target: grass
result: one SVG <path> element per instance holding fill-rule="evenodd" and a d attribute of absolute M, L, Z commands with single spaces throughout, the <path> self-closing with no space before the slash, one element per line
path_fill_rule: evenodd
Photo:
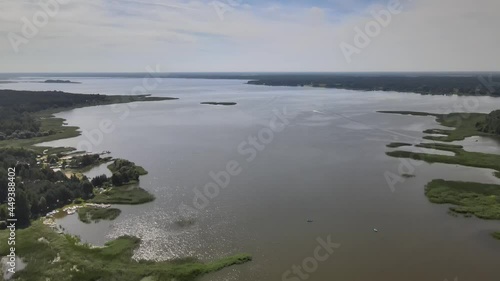
<path fill-rule="evenodd" d="M 86 207 L 78 209 L 78 216 L 80 220 L 81 221 L 85 223 L 89 224 L 92 222 L 98 222 L 101 220 L 114 220 L 120 215 L 121 211 L 120 209 L 112 208 L 97 208 Z"/>
<path fill-rule="evenodd" d="M 424 139 L 439 141 L 449 142 L 463 140 L 468 137 L 475 136 L 490 136 L 492 135 L 478 131 L 476 125 L 479 123 L 485 122 L 488 114 L 476 113 L 461 113 L 439 114 L 421 112 L 405 111 L 378 111 L 381 113 L 386 113 L 407 115 L 420 116 L 432 116 L 436 117 L 436 121 L 443 126 L 456 128 L 448 130 L 438 129 L 428 129 L 423 132 L 427 134 L 441 134 L 446 136 L 425 136 Z"/>
<path fill-rule="evenodd" d="M 101 193 L 97 195 L 89 201 L 93 203 L 106 204 L 127 204 L 134 205 L 141 204 L 153 201 L 155 198 L 154 196 L 143 189 L 134 185 L 126 185 L 124 186 L 114 187 Z"/>
<path fill-rule="evenodd" d="M 460 165 L 481 168 L 486 168 L 496 170 L 495 175 L 500 178 L 500 155 L 466 151 L 460 146 L 448 144 L 441 144 L 424 143 L 417 145 L 417 147 L 428 148 L 454 152 L 455 156 L 451 156 L 432 154 L 404 151 L 390 151 L 385 153 L 389 156 L 400 158 L 407 158 L 424 161 L 428 163 L 439 163 Z"/>
<path fill-rule="evenodd" d="M 500 185 L 475 183 L 471 182 L 447 181 L 440 179 L 438 180 L 434 180 L 427 184 L 425 191 L 426 195 L 431 202 L 439 204 L 452 204 L 456 206 L 450 207 L 450 211 L 461 214 L 471 214 L 483 219 L 500 220 Z"/>
<path fill-rule="evenodd" d="M 395 142 L 391 143 L 387 145 L 386 146 L 390 148 L 397 148 L 407 146 L 412 146 L 412 144 L 399 142 Z"/>
<path fill-rule="evenodd" d="M 35 144 L 57 140 L 76 137 L 80 135 L 79 128 L 74 126 L 62 126 L 66 119 L 52 117 L 49 115 L 39 115 L 41 119 L 41 131 L 47 131 L 52 130 L 57 133 L 51 135 L 26 139 L 16 139 L 6 140 L 0 141 L 0 148 L 13 147 L 28 147 L 32 149 L 41 154 L 45 149 L 50 149 L 50 147 L 34 146 Z"/>
<path fill-rule="evenodd" d="M 456 153 L 458 153 L 462 151 L 464 146 L 451 144 L 439 143 L 419 143 L 421 144 L 417 144 L 416 147 L 426 148 L 433 149 L 449 151 Z"/>
<path fill-rule="evenodd" d="M 132 259 L 133 251 L 140 245 L 140 239 L 129 236 L 121 237 L 107 243 L 105 247 L 99 248 L 93 248 L 88 245 L 80 243 L 78 239 L 72 236 L 56 234 L 53 230 L 44 225 L 39 221 L 35 221 L 30 228 L 17 230 L 16 252 L 27 264 L 25 269 L 15 274 L 16 280 L 37 281 L 53 280 L 66 281 L 93 281 L 100 280 L 105 281 L 110 280 L 137 281 L 147 277 L 154 281 L 167 280 L 189 281 L 211 272 L 217 271 L 229 266 L 246 263 L 252 259 L 250 255 L 244 254 L 236 255 L 211 262 L 203 263 L 194 258 L 188 258 L 166 262 L 136 261 Z M 6 242 L 9 235 L 8 231 L 0 231 L 0 255 L 7 255 L 9 247 Z"/>

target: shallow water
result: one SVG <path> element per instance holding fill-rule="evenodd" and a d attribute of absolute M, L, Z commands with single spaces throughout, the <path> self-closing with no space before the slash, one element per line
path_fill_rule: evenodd
<path fill-rule="evenodd" d="M 74 215 L 61 222 L 69 232 L 80 235 L 84 240 L 97 244 L 124 234 L 136 235 L 143 239 L 136 258 L 167 259 L 192 255 L 208 260 L 242 252 L 251 253 L 255 259 L 251 262 L 207 276 L 202 280 L 282 280 L 282 274 L 312 255 L 318 243 L 315 239 L 329 236 L 340 245 L 306 280 L 394 281 L 451 280 L 498 280 L 498 261 L 500 257 L 500 243 L 489 236 L 491 232 L 500 230 L 500 222 L 449 216 L 446 206 L 430 204 L 424 195 L 424 185 L 432 179 L 464 180 L 491 183 L 500 183 L 491 170 L 451 165 L 410 162 L 386 156 L 386 144 L 393 142 L 420 143 L 425 129 L 439 127 L 434 118 L 383 114 L 378 110 L 408 110 L 441 113 L 456 109 L 456 104 L 465 103 L 467 98 L 444 96 L 422 96 L 414 94 L 245 85 L 243 81 L 216 80 L 164 79 L 157 89 L 151 92 L 156 96 L 172 96 L 182 98 L 177 101 L 135 103 L 131 105 L 105 106 L 79 109 L 57 114 L 88 133 L 77 138 L 50 142 L 57 146 L 86 146 L 97 152 L 111 150 L 112 156 L 128 159 L 146 168 L 150 174 L 141 178 L 141 186 L 156 195 L 157 201 L 139 206 L 122 206 L 123 213 L 115 221 L 89 225 L 81 224 Z M 229 161 L 237 161 L 242 173 L 231 177 L 227 187 L 219 190 L 218 196 L 208 200 L 208 206 L 195 213 L 195 225 L 183 228 L 175 222 L 182 218 L 178 208 L 181 203 L 192 206 L 196 190 L 202 191 L 206 184 L 213 182 L 210 173 L 224 171 Z M 23 83 L 0 85 L 4 88 L 31 89 L 54 89 L 86 93 L 128 94 L 135 85 L 141 85 L 141 79 L 98 79 L 84 78 L 81 84 L 45 84 Z M 252 153 L 238 153 L 238 147 L 249 148 L 249 137 L 265 134 L 276 110 L 285 113 L 288 124 L 267 143 L 259 146 L 254 159 L 248 160 Z M 479 106 L 474 111 L 487 112 L 500 107 L 500 98 L 477 98 Z M 391 187 L 385 177 L 388 173 L 417 175 Z M 110 133 L 100 135 L 97 129 L 104 118 L 110 120 L 116 128 Z M 223 107 L 200 105 L 203 101 L 234 101 L 239 105 Z M 486 151 L 499 150 L 498 144 L 488 142 Z M 480 150 L 482 142 L 473 145 Z"/>

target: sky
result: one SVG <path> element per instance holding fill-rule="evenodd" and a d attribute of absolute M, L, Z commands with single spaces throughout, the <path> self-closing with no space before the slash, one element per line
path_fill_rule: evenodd
<path fill-rule="evenodd" d="M 0 0 L 0 72 L 145 72 L 147 67 L 156 66 L 163 72 L 329 72 L 386 71 L 500 71 L 499 46 L 500 0 L 300 0 L 253 1 L 245 0 L 188 1 L 184 0 Z"/>

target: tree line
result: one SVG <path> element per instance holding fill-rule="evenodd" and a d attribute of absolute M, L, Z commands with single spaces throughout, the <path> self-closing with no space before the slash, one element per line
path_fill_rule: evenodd
<path fill-rule="evenodd" d="M 78 198 L 87 199 L 94 197 L 92 183 L 86 177 L 80 179 L 73 175 L 70 179 L 60 171 L 54 171 L 46 165 L 41 166 L 37 164 L 36 153 L 30 150 L 19 148 L 7 148 L 0 150 L 0 186 L 4 187 L 8 186 L 8 168 L 15 168 L 16 172 L 16 208 L 15 212 L 19 225 L 25 225 L 29 224 L 30 219 L 35 219 L 51 211 L 64 206 Z M 6 220 L 6 214 L 7 188 L 0 188 L 0 220 Z"/>

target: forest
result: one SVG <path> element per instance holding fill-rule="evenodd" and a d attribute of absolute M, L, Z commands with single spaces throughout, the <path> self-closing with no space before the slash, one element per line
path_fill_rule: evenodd
<path fill-rule="evenodd" d="M 26 139 L 54 134 L 54 131 L 40 131 L 41 127 L 41 118 L 39 115 L 43 112 L 48 113 L 68 109 L 87 106 L 142 101 L 169 100 L 174 98 L 163 98 L 144 96 L 109 96 L 98 94 L 75 94 L 58 91 L 28 91 L 0 90 L 0 140 L 11 139 Z"/>

